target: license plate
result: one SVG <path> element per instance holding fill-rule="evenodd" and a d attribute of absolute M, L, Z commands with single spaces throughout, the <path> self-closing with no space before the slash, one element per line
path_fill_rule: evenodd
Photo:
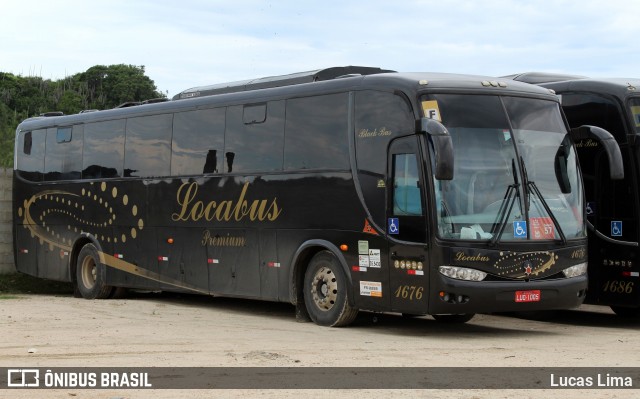
<path fill-rule="evenodd" d="M 540 290 L 531 290 L 527 291 L 516 291 L 515 294 L 515 302 L 539 302 L 541 298 L 541 294 Z"/>

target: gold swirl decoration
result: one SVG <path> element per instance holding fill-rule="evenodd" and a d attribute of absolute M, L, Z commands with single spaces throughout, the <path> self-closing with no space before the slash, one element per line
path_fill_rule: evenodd
<path fill-rule="evenodd" d="M 139 214 L 138 206 L 131 202 L 127 194 L 121 194 L 116 187 L 110 187 L 106 182 L 98 183 L 91 182 L 77 193 L 59 190 L 48 190 L 42 191 L 25 200 L 22 207 L 18 207 L 18 214 L 23 220 L 23 226 L 30 231 L 32 237 L 37 237 L 41 245 L 48 244 L 51 251 L 55 246 L 66 251 L 70 251 L 74 240 L 80 233 L 88 233 L 103 242 L 112 243 L 124 243 L 128 240 L 137 238 L 139 232 L 144 229 L 145 223 Z M 119 216 L 127 223 L 116 227 L 116 221 Z M 128 230 L 122 233 L 123 228 Z M 115 234 L 116 229 L 120 232 Z"/>
<path fill-rule="evenodd" d="M 94 182 L 79 188 L 79 192 L 56 190 L 48 190 L 42 191 L 25 200 L 22 206 L 18 208 L 18 215 L 23 221 L 23 228 L 30 230 L 31 237 L 39 239 L 40 245 L 48 245 L 51 252 L 56 247 L 61 250 L 61 257 L 68 256 L 75 241 L 80 234 L 89 234 L 102 242 L 121 244 L 137 239 L 145 226 L 144 219 L 139 215 L 140 211 L 137 205 L 131 201 L 128 195 L 120 192 L 117 187 L 111 187 L 105 182 L 98 183 Z M 153 272 L 142 267 L 117 258 L 113 255 L 98 251 L 100 262 L 109 267 L 165 284 L 201 293 L 208 294 L 208 290 Z"/>
<path fill-rule="evenodd" d="M 498 276 L 505 276 L 521 278 L 526 278 L 532 276 L 538 276 L 551 269 L 558 259 L 558 257 L 554 252 L 546 251 L 540 252 L 516 253 L 510 253 L 500 252 L 500 256 L 493 266 L 498 272 Z M 527 262 L 531 268 L 531 275 L 526 275 L 524 266 Z"/>

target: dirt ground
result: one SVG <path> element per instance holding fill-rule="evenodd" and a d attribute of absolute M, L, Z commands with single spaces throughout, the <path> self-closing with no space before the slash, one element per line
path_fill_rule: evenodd
<path fill-rule="evenodd" d="M 260 367 L 346 367 L 396 366 L 403 367 L 463 366 L 512 367 L 564 367 L 585 366 L 618 368 L 640 366 L 640 321 L 621 320 L 605 307 L 584 306 L 577 310 L 549 313 L 532 317 L 497 315 L 478 315 L 465 325 L 443 325 L 428 317 L 409 319 L 393 314 L 382 315 L 362 312 L 354 324 L 345 328 L 324 328 L 311 323 L 296 322 L 292 305 L 223 298 L 158 294 L 134 294 L 124 299 L 86 300 L 65 296 L 21 294 L 0 299 L 0 367 L 219 367 L 223 366 Z M 327 381 L 327 390 L 96 390 L 74 389 L 40 390 L 0 390 L 0 398 L 176 398 L 245 397 L 271 398 L 315 396 L 337 398 L 405 397 L 482 398 L 629 398 L 638 396 L 637 388 L 630 390 L 331 390 L 331 381 Z"/>

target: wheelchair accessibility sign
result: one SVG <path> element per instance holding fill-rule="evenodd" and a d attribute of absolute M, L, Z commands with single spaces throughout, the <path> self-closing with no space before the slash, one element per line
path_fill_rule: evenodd
<path fill-rule="evenodd" d="M 389 218 L 388 221 L 388 233 L 394 235 L 395 235 L 399 234 L 399 222 L 398 218 Z"/>
<path fill-rule="evenodd" d="M 621 237 L 622 235 L 622 221 L 611 221 L 611 236 L 614 237 Z"/>
<path fill-rule="evenodd" d="M 527 238 L 527 222 L 525 221 L 514 221 L 513 224 L 514 234 L 514 238 Z"/>

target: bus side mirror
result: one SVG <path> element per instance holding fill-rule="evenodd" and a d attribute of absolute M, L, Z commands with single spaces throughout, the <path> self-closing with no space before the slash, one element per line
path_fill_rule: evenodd
<path fill-rule="evenodd" d="M 624 179 L 624 168 L 620 149 L 613 135 L 604 129 L 594 126 L 584 125 L 577 128 L 572 128 L 570 134 L 574 142 L 586 139 L 593 139 L 599 142 L 603 147 L 608 157 L 610 173 L 610 178 L 613 180 L 620 180 Z"/>
<path fill-rule="evenodd" d="M 556 153 L 554 160 L 554 169 L 557 181 L 563 194 L 567 194 L 571 193 L 571 185 L 570 180 L 568 174 L 568 153 L 567 148 L 570 144 L 566 136 Z"/>
<path fill-rule="evenodd" d="M 446 127 L 436 120 L 428 118 L 421 118 L 419 122 L 418 133 L 422 133 L 427 134 L 431 143 L 432 143 L 435 155 L 435 178 L 439 180 L 453 180 L 454 159 L 452 139 Z"/>

